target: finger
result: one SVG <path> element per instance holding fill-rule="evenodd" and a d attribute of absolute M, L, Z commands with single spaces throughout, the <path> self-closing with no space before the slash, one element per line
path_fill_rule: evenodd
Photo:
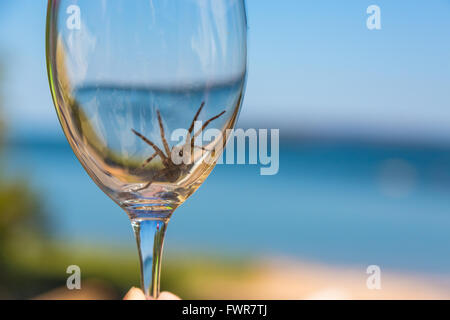
<path fill-rule="evenodd" d="M 147 300 L 144 294 L 140 289 L 133 287 L 132 287 L 129 292 L 125 295 L 124 300 Z"/>
<path fill-rule="evenodd" d="M 179 297 L 169 292 L 163 292 L 159 295 L 158 300 L 182 300 Z"/>

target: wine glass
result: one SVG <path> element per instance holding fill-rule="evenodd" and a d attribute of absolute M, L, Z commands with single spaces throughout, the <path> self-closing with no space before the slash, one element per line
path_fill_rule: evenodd
<path fill-rule="evenodd" d="M 47 68 L 53 100 L 62 128 L 74 152 L 89 175 L 106 194 L 127 212 L 136 236 L 141 266 L 141 284 L 146 295 L 154 298 L 158 297 L 162 248 L 167 225 L 175 209 L 196 191 L 213 169 L 227 140 L 225 132 L 234 127 L 239 114 L 245 88 L 247 53 L 246 41 L 247 29 L 244 0 L 113 0 L 49 0 L 47 22 Z"/>

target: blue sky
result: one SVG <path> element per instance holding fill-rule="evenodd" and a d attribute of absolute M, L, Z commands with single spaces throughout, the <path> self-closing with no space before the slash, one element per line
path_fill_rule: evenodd
<path fill-rule="evenodd" d="M 413 1 L 393 0 L 302 0 L 248 0 L 249 40 L 249 74 L 246 100 L 241 116 L 241 124 L 259 125 L 316 134 L 344 135 L 421 140 L 442 140 L 450 142 L 450 0 Z M 0 2 L 0 55 L 7 64 L 3 92 L 10 128 L 17 132 L 32 128 L 37 133 L 60 132 L 50 96 L 46 77 L 44 43 L 46 0 L 5 0 Z M 369 31 L 366 26 L 367 6 L 377 4 L 381 9 L 382 30 Z"/>

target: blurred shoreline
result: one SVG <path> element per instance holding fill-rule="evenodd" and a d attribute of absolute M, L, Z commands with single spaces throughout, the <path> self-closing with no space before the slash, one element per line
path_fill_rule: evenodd
<path fill-rule="evenodd" d="M 196 253 L 187 258 L 188 254 L 184 253 L 178 257 L 172 255 L 164 259 L 164 271 L 162 275 L 162 289 L 173 291 L 186 299 L 203 299 L 270 300 L 278 300 L 282 299 L 293 300 L 332 300 L 385 299 L 389 300 L 404 299 L 450 299 L 450 276 L 432 277 L 419 274 L 381 270 L 381 290 L 371 290 L 367 288 L 366 281 L 369 276 L 363 268 L 347 267 L 313 263 L 291 258 L 263 258 L 247 260 L 217 258 Z M 91 277 L 84 280 L 81 291 L 70 291 L 63 286 L 38 295 L 34 299 L 52 300 L 57 299 L 121 299 L 126 290 L 126 286 L 119 290 L 115 289 L 111 282 L 100 278 Z"/>
<path fill-rule="evenodd" d="M 400 150 L 419 150 L 423 152 L 431 151 L 450 152 L 450 136 L 446 137 L 440 135 L 436 137 L 415 135 L 413 136 L 409 133 L 392 135 L 388 132 L 381 131 L 376 133 L 360 133 L 356 134 L 352 131 L 347 132 L 339 129 L 335 130 L 321 131 L 317 129 L 311 130 L 302 130 L 301 126 L 293 128 L 287 127 L 280 129 L 280 147 L 299 149 L 306 145 L 307 146 L 315 145 L 320 146 L 351 146 L 365 148 L 394 148 Z M 42 130 L 32 131 L 22 130 L 19 132 L 7 132 L 3 138 L 6 147 L 13 148 L 20 148 L 37 146 L 37 145 L 48 148 L 67 149 L 68 143 L 61 129 L 57 128 L 56 130 Z M 259 123 L 257 126 L 251 126 L 245 125 L 236 127 L 245 130 L 250 128 L 261 129 L 268 129 L 269 133 L 271 129 L 279 128 L 275 126 L 263 126 Z"/>
<path fill-rule="evenodd" d="M 450 151 L 446 149 L 413 147 L 402 147 L 364 144 L 320 142 L 293 142 L 282 140 L 280 148 L 280 172 L 274 176 L 259 176 L 259 166 L 241 165 L 219 165 L 196 194 L 178 209 L 168 229 L 167 247 L 180 248 L 181 243 L 191 249 L 203 247 L 207 238 L 209 247 L 203 249 L 261 255 L 272 252 L 328 264 L 378 264 L 390 268 L 431 273 L 441 273 L 450 271 L 450 256 L 441 254 L 447 250 L 448 229 L 450 225 Z M 38 137 L 7 146 L 5 150 L 6 162 L 11 177 L 27 178 L 44 199 L 49 225 L 49 235 L 62 241 L 85 241 L 135 245 L 126 214 L 97 188 L 84 171 L 64 138 L 55 137 L 43 141 Z M 280 213 L 286 223 L 282 234 L 273 234 Z M 224 201 L 224 192 L 233 201 Z"/>

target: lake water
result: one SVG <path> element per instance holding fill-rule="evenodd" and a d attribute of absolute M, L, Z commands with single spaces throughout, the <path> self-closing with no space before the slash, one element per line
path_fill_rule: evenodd
<path fill-rule="evenodd" d="M 359 265 L 376 264 L 387 268 L 440 273 L 450 273 L 450 150 L 442 149 L 355 144 L 351 143 L 300 142 L 292 141 L 281 144 L 280 171 L 276 176 L 260 176 L 259 166 L 243 165 L 218 165 L 205 183 L 187 202 L 176 211 L 169 226 L 166 245 L 167 251 L 198 250 L 213 252 L 217 254 L 286 255 L 320 262 Z M 126 214 L 101 192 L 84 171 L 66 142 L 50 143 L 39 141 L 30 141 L 9 147 L 7 154 L 10 174 L 27 176 L 45 201 L 53 235 L 63 240 L 129 246 L 134 248 L 135 244 Z"/>

